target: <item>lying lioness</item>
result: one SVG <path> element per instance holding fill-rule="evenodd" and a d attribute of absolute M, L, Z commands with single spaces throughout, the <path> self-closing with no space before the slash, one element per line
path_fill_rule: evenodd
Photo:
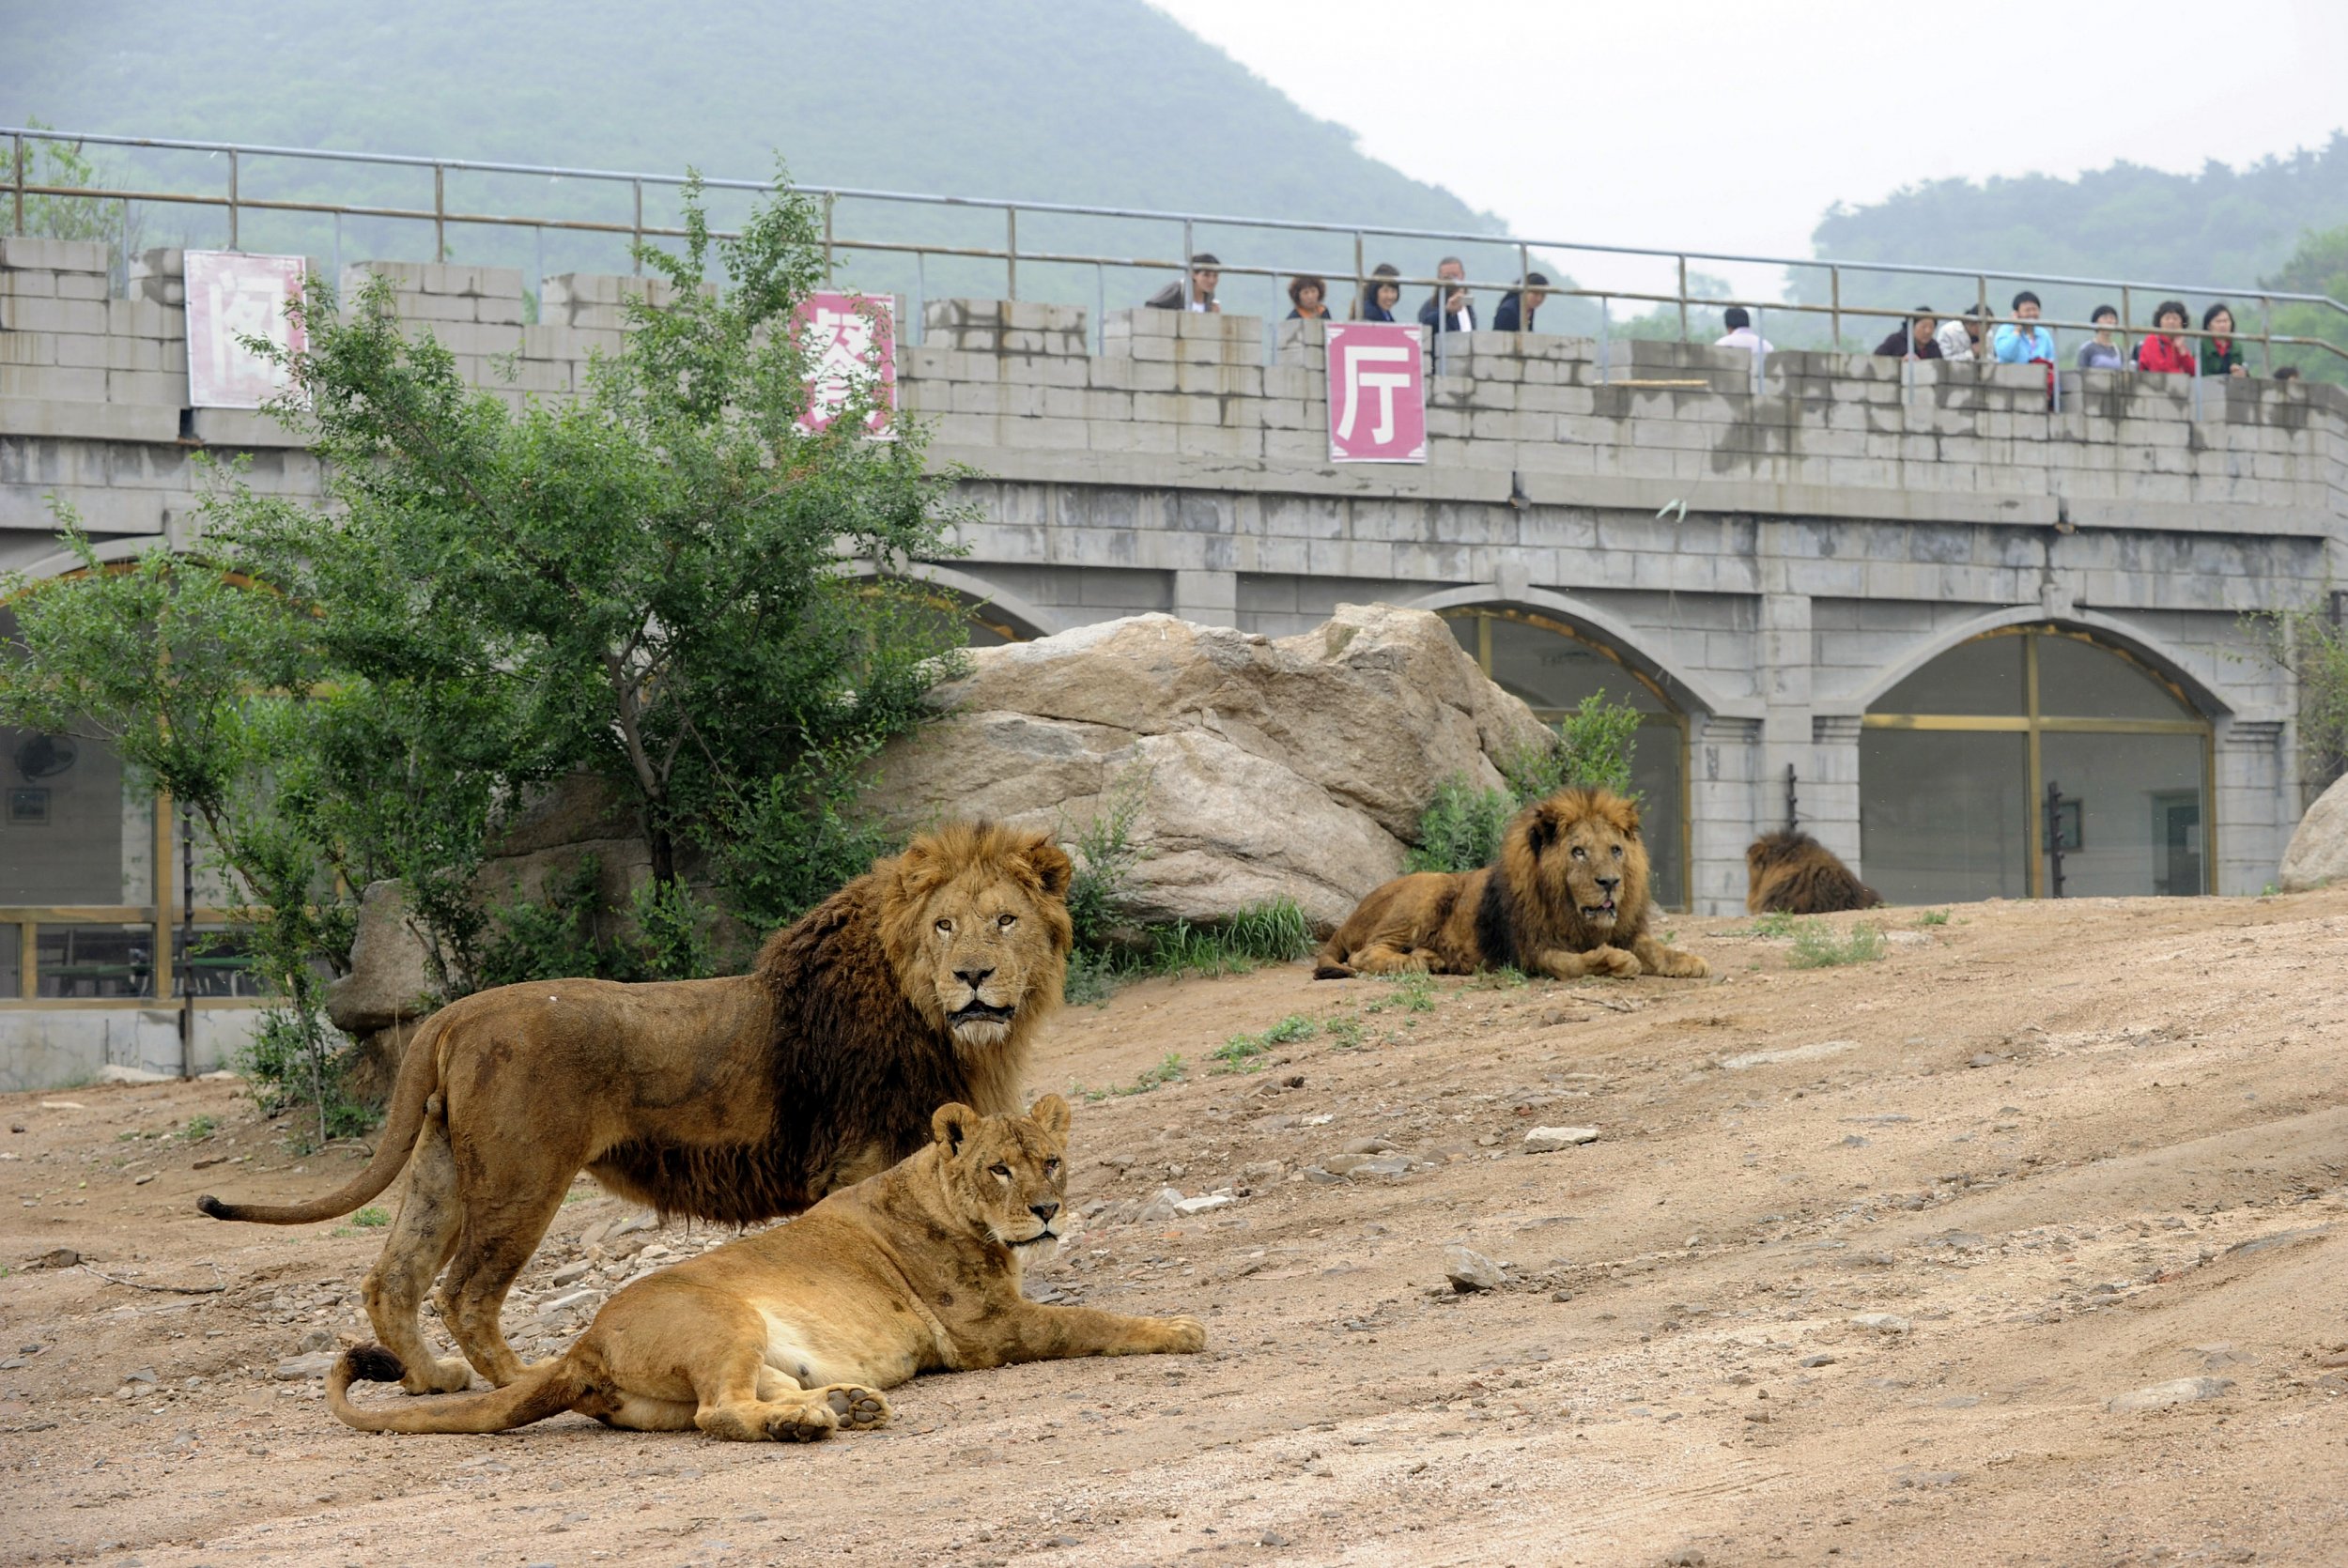
<path fill-rule="evenodd" d="M 403 1400 L 392 1407 L 360 1408 L 347 1395 L 353 1381 L 397 1381 L 404 1373 L 396 1356 L 376 1345 L 345 1353 L 328 1380 L 330 1406 L 346 1423 L 369 1431 L 481 1433 L 509 1429 L 574 1409 L 623 1429 L 658 1431 L 692 1428 L 736 1440 L 814 1440 L 842 1426 L 864 1429 L 889 1421 L 885 1390 L 925 1371 L 970 1369 L 1067 1357 L 1199 1351 L 1204 1327 L 1191 1316 L 1155 1318 L 1028 1302 L 1021 1294 L 1022 1261 L 1030 1250 L 1057 1241 L 1066 1182 L 1063 1158 L 1072 1112 L 1065 1099 L 1047 1094 L 1024 1116 L 983 1116 L 957 1102 L 934 1113 L 934 1142 L 885 1172 L 830 1194 L 790 1224 L 733 1242 L 627 1286 L 612 1297 L 568 1351 L 494 1391 Z"/>

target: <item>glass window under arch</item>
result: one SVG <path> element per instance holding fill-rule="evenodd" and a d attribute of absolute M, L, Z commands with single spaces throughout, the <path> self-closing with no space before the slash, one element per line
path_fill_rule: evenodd
<path fill-rule="evenodd" d="M 1496 684 L 1526 702 L 1542 721 L 1555 726 L 1591 694 L 1639 711 L 1641 723 L 1633 744 L 1631 772 L 1653 869 L 1652 898 L 1666 909 L 1688 907 L 1687 721 L 1654 682 L 1627 665 L 1611 648 L 1559 619 L 1508 607 L 1471 607 L 1442 612 L 1461 645 Z"/>
<path fill-rule="evenodd" d="M 2193 895 L 2209 891 L 2211 727 L 2176 684 L 2127 652 L 2073 628 L 2036 624 L 1988 633 L 1952 649 L 1896 684 L 1865 715 L 1861 746 L 1861 872 L 1891 902 L 1906 903 L 2025 896 Z"/>

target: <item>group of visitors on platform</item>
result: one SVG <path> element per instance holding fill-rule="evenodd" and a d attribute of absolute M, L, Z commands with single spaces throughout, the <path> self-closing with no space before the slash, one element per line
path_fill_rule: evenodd
<path fill-rule="evenodd" d="M 2186 338 L 2191 317 L 2186 303 L 2170 299 L 2155 307 L 2153 331 L 2132 345 L 2124 342 L 2119 310 L 2109 304 L 2097 305 L 2089 317 L 2095 330 L 2073 358 L 2079 370 L 2125 370 L 2206 376 L 2248 376 L 2248 368 L 2230 306 L 2213 302 L 2201 315 L 2201 338 Z M 1893 329 L 1875 349 L 1876 355 L 1904 359 L 2056 364 L 2056 349 L 2051 331 L 2038 323 L 2043 312 L 2040 298 L 2027 288 L 2013 297 L 2011 320 L 1993 324 L 1988 310 L 1979 304 L 1943 321 L 1929 306 L 1918 306 L 1907 322 Z M 2278 378 L 2295 377 L 2296 368 L 2283 367 Z"/>
<path fill-rule="evenodd" d="M 1401 291 L 1399 268 L 1388 263 L 1377 263 L 1341 317 L 1336 312 L 1326 278 L 1303 273 L 1290 278 L 1287 289 L 1292 320 L 1346 320 L 1388 323 L 1400 321 Z M 1415 319 L 1436 335 L 1478 330 L 1475 307 L 1464 284 L 1465 266 L 1460 257 L 1445 256 L 1435 268 L 1440 285 L 1420 306 Z M 1212 252 L 1193 254 L 1188 283 L 1173 282 L 1145 301 L 1151 307 L 1208 313 L 1221 311 L 1216 296 L 1222 264 Z M 1536 315 L 1547 296 L 1550 280 L 1538 271 L 1527 271 L 1521 286 L 1505 293 L 1493 314 L 1491 331 L 1533 331 Z"/>
<path fill-rule="evenodd" d="M 2132 345 L 2124 344 L 2118 309 L 2099 304 L 2090 317 L 2096 330 L 2074 357 L 2081 370 L 2121 370 L 2240 377 L 2248 374 L 2229 305 L 2214 302 L 2201 315 L 2202 337 L 2186 339 L 2190 317 L 2185 302 L 2171 300 L 2155 307 L 2153 331 Z M 1877 355 L 1906 359 L 2056 365 L 2052 331 L 2039 324 L 2043 302 L 2027 288 L 2013 297 L 2011 320 L 1994 323 L 1986 307 L 1978 305 L 1943 320 L 1930 306 L 1922 306 L 1874 348 Z M 1290 320 L 1397 322 L 1401 303 L 1400 271 L 1391 263 L 1376 264 L 1341 318 L 1336 314 L 1326 279 L 1305 273 L 1290 278 Z M 1479 326 L 1461 258 L 1446 255 L 1436 266 L 1439 286 L 1419 307 L 1415 319 L 1434 334 L 1473 331 Z M 1213 254 L 1194 254 L 1188 281 L 1169 284 L 1146 302 L 1152 307 L 1215 314 L 1221 264 Z M 1505 293 L 1490 324 L 1497 331 L 1531 331 L 1551 283 L 1544 274 L 1528 270 L 1520 287 Z M 1720 346 L 1771 352 L 1742 306 L 1724 310 Z M 2294 377 L 2297 370 L 2285 366 L 2277 377 Z"/>

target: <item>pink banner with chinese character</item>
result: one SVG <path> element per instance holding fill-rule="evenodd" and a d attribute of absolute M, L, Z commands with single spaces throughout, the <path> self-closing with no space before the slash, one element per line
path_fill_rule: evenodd
<path fill-rule="evenodd" d="M 895 367 L 891 300 L 819 290 L 804 299 L 794 313 L 793 331 L 809 354 L 810 396 L 807 410 L 798 423 L 803 430 L 821 431 L 827 428 L 860 392 L 873 406 L 865 423 L 868 433 L 886 439 L 895 405 Z"/>
<path fill-rule="evenodd" d="M 1331 461 L 1425 463 L 1427 459 L 1424 375 L 1419 327 L 1380 323 L 1331 323 L 1326 331 Z"/>
<path fill-rule="evenodd" d="M 306 269 L 304 257 L 189 250 L 185 254 L 185 290 L 191 407 L 258 408 L 281 392 L 288 382 L 285 370 L 245 346 L 242 338 L 260 338 L 296 353 L 307 346 L 301 324 L 286 308 L 301 299 Z"/>

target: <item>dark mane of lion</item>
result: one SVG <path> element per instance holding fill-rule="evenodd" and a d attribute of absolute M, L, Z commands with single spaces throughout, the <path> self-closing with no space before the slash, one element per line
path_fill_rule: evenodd
<path fill-rule="evenodd" d="M 885 862 L 765 942 L 751 971 L 771 1000 L 775 1021 L 767 1070 L 774 1117 L 763 1142 L 730 1145 L 659 1145 L 640 1141 L 615 1145 L 590 1167 L 603 1182 L 660 1210 L 739 1225 L 803 1210 L 826 1193 L 827 1175 L 878 1145 L 887 1164 L 931 1141 L 931 1116 L 938 1105 L 960 1100 L 989 1114 L 1014 1114 L 1026 1038 L 1059 999 L 1068 943 L 1067 916 L 1056 904 L 1043 911 L 1054 960 L 1030 976 L 1030 998 L 1003 1043 L 965 1054 L 939 1020 L 932 1022 L 907 999 L 886 938 L 883 905 L 897 868 Z M 942 832 L 953 869 L 991 859 L 1014 875 L 1025 866 L 1012 853 L 1024 836 L 990 823 Z"/>
<path fill-rule="evenodd" d="M 1607 790 L 1576 787 L 1522 808 L 1504 832 L 1499 856 L 1487 872 L 1476 910 L 1476 940 L 1487 965 L 1521 965 L 1522 956 L 1552 949 L 1584 952 L 1605 945 L 1626 945 L 1645 930 L 1649 912 L 1649 868 L 1635 804 Z M 1603 819 L 1625 837 L 1628 851 L 1615 926 L 1606 932 L 1594 930 L 1583 918 L 1571 897 L 1543 886 L 1540 863 L 1543 853 L 1574 823 L 1594 817 Z"/>
<path fill-rule="evenodd" d="M 1839 858 L 1808 834 L 1788 829 L 1764 835 L 1748 847 L 1749 913 L 1822 914 L 1877 907 L 1884 901 L 1876 891 L 1860 881 Z"/>

